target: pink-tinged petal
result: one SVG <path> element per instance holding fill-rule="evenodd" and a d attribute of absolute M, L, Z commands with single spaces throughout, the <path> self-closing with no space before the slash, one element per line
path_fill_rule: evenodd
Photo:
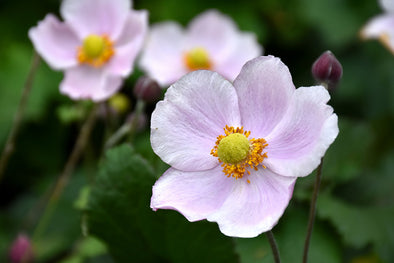
<path fill-rule="evenodd" d="M 241 69 L 246 62 L 261 55 L 262 53 L 262 47 L 258 43 L 255 35 L 248 33 L 239 34 L 236 44 L 233 49 L 231 53 L 221 61 L 215 61 L 215 71 L 216 71 L 231 81 L 233 81 L 240 72 Z"/>
<path fill-rule="evenodd" d="M 151 200 L 151 208 L 155 210 L 160 209 L 169 209 L 176 210 L 182 214 L 190 221 L 196 221 L 206 219 L 208 215 L 216 211 L 226 199 L 233 187 L 234 179 L 226 176 L 222 171 L 222 167 L 218 166 L 213 169 L 195 172 L 186 172 L 170 168 L 163 174 L 153 187 L 153 192 Z"/>
<path fill-rule="evenodd" d="M 385 15 L 381 15 L 374 18 L 369 21 L 366 26 L 362 30 L 360 35 L 364 38 L 369 38 L 378 39 L 394 54 L 394 14 L 387 14 Z"/>
<path fill-rule="evenodd" d="M 157 103 L 156 108 L 152 114 L 151 125 L 151 142 L 154 152 L 165 162 L 177 169 L 185 171 L 199 171 L 214 168 L 218 163 L 217 158 L 212 156 L 210 153 L 215 144 L 217 136 L 223 134 L 223 129 L 226 125 L 233 126 L 240 126 L 240 120 L 237 96 L 234 88 L 230 82 L 226 80 L 215 72 L 201 70 L 192 72 L 186 75 L 179 80 L 168 89 L 165 95 L 164 101 Z"/>
<path fill-rule="evenodd" d="M 81 43 L 81 42 L 68 25 L 65 24 L 59 21 L 54 15 L 48 14 L 43 20 L 39 22 L 37 27 L 34 27 L 29 30 L 28 34 L 36 50 L 40 55 L 52 68 L 57 70 L 71 67 L 77 65 L 77 48 Z"/>
<path fill-rule="evenodd" d="M 381 7 L 387 12 L 394 13 L 394 1 L 392 0 L 380 0 L 379 2 Z"/>
<path fill-rule="evenodd" d="M 319 164 L 321 159 L 330 145 L 335 139 L 339 131 L 337 121 L 337 115 L 334 114 L 332 107 L 326 104 L 330 97 L 326 89 L 320 85 L 313 87 L 302 87 L 297 89 L 291 105 L 284 117 L 271 134 L 265 138 L 269 145 L 265 149 L 269 158 L 264 159 L 264 164 L 273 171 L 281 175 L 294 177 L 305 176 L 311 173 Z"/>
<path fill-rule="evenodd" d="M 115 75 L 120 75 L 124 77 L 128 75 L 132 72 L 133 66 L 134 61 L 137 56 L 141 50 L 146 34 L 148 21 L 148 13 L 145 11 L 131 11 L 127 19 L 123 30 L 118 39 L 115 43 L 115 55 L 111 59 L 106 67 L 108 71 Z"/>
<path fill-rule="evenodd" d="M 62 16 L 69 25 L 73 27 L 74 31 L 82 38 L 84 38 L 88 35 L 93 34 L 107 34 L 112 40 L 116 40 L 123 29 L 123 27 L 129 13 L 131 6 L 131 0 L 65 0 L 62 3 L 60 12 Z"/>
<path fill-rule="evenodd" d="M 173 83 L 185 74 L 188 73 L 184 67 L 183 58 L 183 50 L 184 34 L 180 25 L 172 22 L 163 22 L 152 27 L 147 39 L 140 61 L 140 67 L 151 77 L 157 81 L 160 85 L 165 86 L 169 85 Z"/>
<path fill-rule="evenodd" d="M 74 99 L 89 99 L 95 101 L 101 101 L 107 99 L 120 89 L 122 82 L 122 78 L 119 76 L 113 76 L 109 75 L 102 69 L 98 69 L 88 66 L 79 66 L 70 69 L 65 72 L 65 77 L 60 85 L 60 89 L 61 93 L 65 94 Z"/>
<path fill-rule="evenodd" d="M 265 138 L 283 117 L 286 111 L 295 90 L 290 73 L 286 65 L 282 63 L 280 59 L 272 56 L 261 56 L 246 63 L 239 75 L 234 82 L 235 87 L 239 98 L 239 102 L 242 124 L 245 129 L 252 132 L 253 137 Z"/>
<path fill-rule="evenodd" d="M 266 169 L 261 168 L 257 171 L 253 171 L 248 178 L 251 183 L 247 183 L 246 178 L 236 180 L 233 178 L 227 178 L 234 180 L 234 186 L 226 201 L 218 211 L 208 216 L 209 221 L 217 222 L 222 233 L 229 236 L 238 237 L 246 237 L 248 238 L 255 237 L 262 233 L 270 230 L 275 226 L 287 207 L 290 199 L 291 199 L 296 178 L 292 177 L 286 177 L 278 175 Z"/>
<path fill-rule="evenodd" d="M 236 25 L 230 17 L 222 14 L 216 10 L 209 10 L 194 18 L 189 25 L 186 39 L 185 48 L 186 50 L 198 47 L 206 48 L 213 61 L 219 60 L 220 62 L 224 58 L 229 56 L 234 47 L 237 43 L 238 35 L 238 30 Z"/>

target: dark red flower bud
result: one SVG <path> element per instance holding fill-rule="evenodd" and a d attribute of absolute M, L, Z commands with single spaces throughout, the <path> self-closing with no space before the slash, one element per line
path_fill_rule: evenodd
<path fill-rule="evenodd" d="M 19 234 L 18 236 L 13 243 L 10 249 L 9 254 L 10 261 L 13 263 L 26 263 L 33 262 L 33 251 L 32 246 L 30 240 L 27 236 L 23 234 Z"/>
<path fill-rule="evenodd" d="M 331 51 L 326 51 L 315 61 L 312 67 L 312 74 L 315 79 L 319 82 L 326 85 L 326 87 L 330 90 L 334 89 L 339 82 L 342 76 L 343 71 L 340 63 Z"/>
<path fill-rule="evenodd" d="M 137 98 L 145 101 L 146 102 L 153 102 L 157 101 L 160 97 L 162 92 L 160 87 L 158 83 L 154 80 L 152 78 L 145 76 L 141 76 L 137 81 L 134 88 L 134 94 Z"/>

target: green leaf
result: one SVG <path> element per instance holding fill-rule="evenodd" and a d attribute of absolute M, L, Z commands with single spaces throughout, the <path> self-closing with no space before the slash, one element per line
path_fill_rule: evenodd
<path fill-rule="evenodd" d="M 153 170 L 145 160 L 133 151 L 128 145 L 123 145 L 108 151 L 106 160 L 101 165 L 96 184 L 92 187 L 87 211 L 89 232 L 101 239 L 106 243 L 111 254 L 117 262 L 231 262 L 237 262 L 237 256 L 234 251 L 232 239 L 224 236 L 220 233 L 216 224 L 205 222 L 190 223 L 178 213 L 174 211 L 165 211 L 153 212 L 150 207 L 151 190 L 156 178 Z"/>
<path fill-rule="evenodd" d="M 394 246 L 394 226 L 393 222 L 394 214 L 394 206 L 379 207 L 375 206 L 371 207 L 360 207 L 348 204 L 331 196 L 326 193 L 319 196 L 318 203 L 318 215 L 322 218 L 330 220 L 335 226 L 346 244 L 350 245 L 356 248 L 362 248 L 369 244 L 373 244 L 376 250 L 382 258 L 390 262 L 394 262 L 394 255 L 391 250 Z"/>

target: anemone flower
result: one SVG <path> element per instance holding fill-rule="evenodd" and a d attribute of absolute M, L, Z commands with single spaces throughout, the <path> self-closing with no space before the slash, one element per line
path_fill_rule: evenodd
<path fill-rule="evenodd" d="M 165 86 L 173 83 L 185 74 L 191 71 L 202 69 L 215 71 L 231 81 L 238 75 L 240 70 L 246 61 L 261 55 L 262 49 L 258 43 L 254 34 L 240 31 L 230 17 L 226 16 L 215 10 L 208 10 L 193 19 L 185 31 L 179 24 L 172 22 L 165 22 L 153 25 L 147 39 L 147 42 L 141 57 L 140 66 L 149 76 L 158 81 L 160 85 Z"/>
<path fill-rule="evenodd" d="M 385 12 L 385 13 L 377 16 L 373 18 L 365 25 L 361 31 L 361 36 L 366 39 L 372 38 L 373 39 L 378 39 L 394 54 L 394 0 L 379 0 L 380 5 Z"/>
<path fill-rule="evenodd" d="M 324 86 L 302 87 L 295 89 L 288 69 L 278 58 L 267 56 L 256 58 L 246 63 L 233 83 L 213 71 L 202 70 L 189 73 L 172 85 L 166 92 L 164 100 L 158 103 L 152 115 L 151 126 L 151 142 L 154 152 L 165 162 L 171 166 L 158 180 L 153 187 L 151 202 L 151 209 L 171 209 L 179 211 L 190 221 L 206 220 L 217 222 L 222 233 L 229 236 L 242 237 L 254 237 L 272 228 L 278 221 L 288 204 L 297 178 L 308 175 L 319 165 L 321 158 L 338 133 L 337 116 L 327 103 L 330 97 Z"/>
<path fill-rule="evenodd" d="M 120 88 L 123 78 L 129 75 L 132 71 L 134 61 L 142 46 L 147 30 L 147 11 L 133 11 L 129 0 L 63 0 L 60 11 L 65 22 L 59 21 L 54 15 L 49 14 L 34 27 L 29 30 L 29 36 L 36 50 L 52 69 L 64 71 L 64 78 L 60 85 L 60 91 L 73 99 L 90 99 L 94 101 L 106 100 Z"/>

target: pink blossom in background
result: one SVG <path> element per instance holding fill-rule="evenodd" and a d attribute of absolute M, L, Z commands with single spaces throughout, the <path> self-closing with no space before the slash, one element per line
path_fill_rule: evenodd
<path fill-rule="evenodd" d="M 123 78 L 132 73 L 134 60 L 141 49 L 147 30 L 147 11 L 133 11 L 129 0 L 63 0 L 60 11 L 65 22 L 59 21 L 54 15 L 49 14 L 34 27 L 29 30 L 29 36 L 36 50 L 41 56 L 53 69 L 64 71 L 64 78 L 60 85 L 60 91 L 73 99 L 90 99 L 94 101 L 106 100 L 120 88 Z"/>
<path fill-rule="evenodd" d="M 165 86 L 173 83 L 185 74 L 191 71 L 201 69 L 216 71 L 227 79 L 231 81 L 235 79 L 245 62 L 262 54 L 262 48 L 258 43 L 254 34 L 240 31 L 230 17 L 226 16 L 215 10 L 208 10 L 193 19 L 185 31 L 177 22 L 164 22 L 152 26 L 143 52 L 140 61 L 140 66 L 149 76 L 158 81 L 160 85 Z"/>
<path fill-rule="evenodd" d="M 30 240 L 28 236 L 24 234 L 19 234 L 12 244 L 9 252 L 9 256 L 10 262 L 15 263 L 26 263 L 33 262 L 34 258 L 33 252 L 33 248 Z"/>
<path fill-rule="evenodd" d="M 151 126 L 151 142 L 154 152 L 165 162 L 171 166 L 154 185 L 151 206 L 152 210 L 163 209 L 171 209 L 179 211 L 190 221 L 206 220 L 218 223 L 221 232 L 228 236 L 243 237 L 254 237 L 272 228 L 278 221 L 291 199 L 296 178 L 308 175 L 319 165 L 321 158 L 338 134 L 337 116 L 327 103 L 330 97 L 324 86 L 302 87 L 295 89 L 289 70 L 279 59 L 271 56 L 262 56 L 254 59 L 246 63 L 233 83 L 217 73 L 210 71 L 202 70 L 189 73 L 172 85 L 166 92 L 164 100 L 158 103 L 152 115 Z"/>
<path fill-rule="evenodd" d="M 384 13 L 373 18 L 364 26 L 361 32 L 361 37 L 368 39 L 372 38 L 373 39 L 378 39 L 394 54 L 394 0 L 379 0 L 380 5 L 385 12 Z"/>

